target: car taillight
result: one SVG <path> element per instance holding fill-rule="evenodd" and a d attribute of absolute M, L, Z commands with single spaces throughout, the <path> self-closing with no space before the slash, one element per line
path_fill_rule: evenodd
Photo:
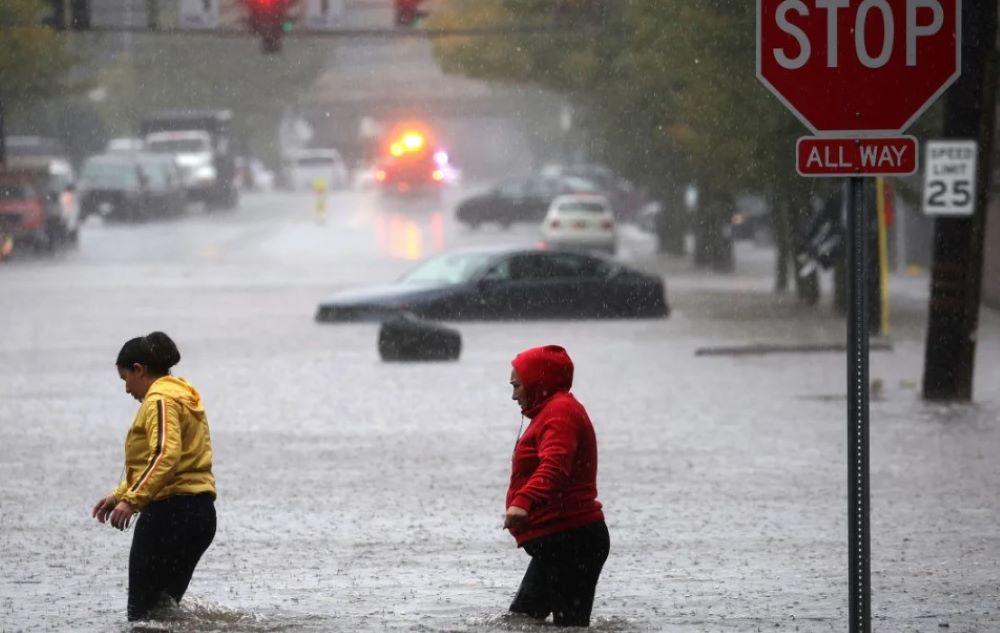
<path fill-rule="evenodd" d="M 557 219 L 552 219 L 549 224 L 549 227 L 553 229 L 559 228 L 561 226 L 561 222 Z"/>
<path fill-rule="evenodd" d="M 611 221 L 609 220 L 605 220 L 601 222 L 601 228 L 604 230 L 609 231 L 613 229 L 615 224 Z"/>
<path fill-rule="evenodd" d="M 432 179 L 435 181 L 440 182 L 444 180 L 444 173 L 440 170 L 434 170 L 432 173 Z"/>
<path fill-rule="evenodd" d="M 385 181 L 387 176 L 386 172 L 383 170 L 380 170 L 376 171 L 375 176 L 376 181 L 381 182 Z"/>

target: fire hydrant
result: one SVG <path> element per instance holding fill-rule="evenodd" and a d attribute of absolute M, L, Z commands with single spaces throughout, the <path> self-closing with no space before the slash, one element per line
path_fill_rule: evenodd
<path fill-rule="evenodd" d="M 327 184 L 325 179 L 321 178 L 316 178 L 313 182 L 313 189 L 315 193 L 315 204 L 314 211 L 317 224 L 325 224 L 327 197 Z"/>

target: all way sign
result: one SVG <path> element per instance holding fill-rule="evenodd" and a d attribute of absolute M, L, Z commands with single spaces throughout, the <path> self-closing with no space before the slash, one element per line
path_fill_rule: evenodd
<path fill-rule="evenodd" d="M 911 136 L 872 138 L 802 137 L 797 142 L 797 170 L 800 175 L 810 177 L 845 176 L 897 176 L 914 174 L 918 167 L 918 149 L 917 140 Z"/>

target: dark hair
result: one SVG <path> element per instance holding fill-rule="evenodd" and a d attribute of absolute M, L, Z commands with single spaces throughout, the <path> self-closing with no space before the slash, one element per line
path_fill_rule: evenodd
<path fill-rule="evenodd" d="M 180 361 L 181 357 L 176 345 L 168 335 L 162 332 L 156 331 L 144 336 L 134 338 L 127 341 L 120 350 L 116 362 L 117 367 L 129 369 L 135 364 L 139 364 L 145 367 L 150 373 L 165 375 L 169 373 L 170 369 Z"/>

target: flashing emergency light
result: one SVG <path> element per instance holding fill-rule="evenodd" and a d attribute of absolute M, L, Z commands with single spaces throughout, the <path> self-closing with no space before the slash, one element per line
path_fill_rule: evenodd
<path fill-rule="evenodd" d="M 417 151 L 423 148 L 425 141 L 424 137 L 421 133 L 413 131 L 405 133 L 402 138 L 403 147 L 410 151 Z"/>

